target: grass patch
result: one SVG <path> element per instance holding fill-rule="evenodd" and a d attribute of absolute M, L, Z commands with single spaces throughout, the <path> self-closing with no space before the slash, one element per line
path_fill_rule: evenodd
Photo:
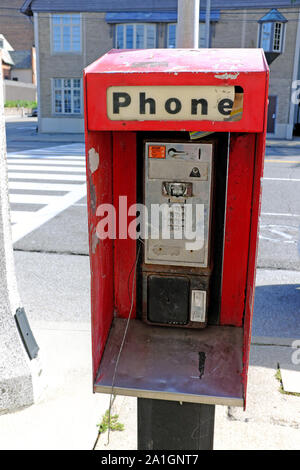
<path fill-rule="evenodd" d="M 7 102 L 6 100 L 4 107 L 10 108 L 13 107 L 18 107 L 31 108 L 35 108 L 37 107 L 37 103 L 36 101 L 22 100 L 8 100 Z"/>
<path fill-rule="evenodd" d="M 280 385 L 279 389 L 280 393 L 287 395 L 297 396 L 300 397 L 300 393 L 292 392 L 288 392 L 284 390 L 281 373 L 281 371 L 278 363 L 277 370 L 275 376 L 275 377 L 280 383 Z"/>
<path fill-rule="evenodd" d="M 102 419 L 101 423 L 97 425 L 99 429 L 99 433 L 103 433 L 107 431 L 110 428 L 111 431 L 123 431 L 124 429 L 124 425 L 118 421 L 119 415 L 111 415 L 110 420 L 109 417 L 109 410 L 107 410 Z"/>

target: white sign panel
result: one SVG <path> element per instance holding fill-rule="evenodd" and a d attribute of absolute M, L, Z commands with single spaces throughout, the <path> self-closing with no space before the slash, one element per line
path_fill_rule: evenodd
<path fill-rule="evenodd" d="M 234 102 L 235 92 L 234 86 L 123 86 L 113 87 L 107 88 L 107 115 L 110 120 L 137 120 L 141 121 L 152 120 L 166 121 L 175 120 L 202 120 L 221 121 L 228 120 L 231 114 Z"/>

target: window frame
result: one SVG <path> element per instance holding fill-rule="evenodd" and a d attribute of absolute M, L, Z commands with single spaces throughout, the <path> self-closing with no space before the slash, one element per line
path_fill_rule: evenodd
<path fill-rule="evenodd" d="M 284 22 L 278 21 L 274 21 L 270 22 L 263 22 L 258 25 L 258 42 L 257 47 L 264 49 L 265 52 L 272 52 L 281 54 L 284 52 L 285 40 L 286 26 Z M 263 47 L 262 42 L 263 28 L 265 24 L 271 25 L 270 26 L 270 40 L 269 47 L 266 51 Z M 276 25 L 280 24 L 279 50 L 274 48 L 275 39 Z"/>
<path fill-rule="evenodd" d="M 155 23 L 143 23 L 138 22 L 134 23 L 116 23 L 115 25 L 115 29 L 114 40 L 115 48 L 118 48 L 118 37 L 117 39 L 118 31 L 118 27 L 122 27 L 124 28 L 123 33 L 123 41 L 124 47 L 119 49 L 128 49 L 126 46 L 126 26 L 133 26 L 133 45 L 132 49 L 149 49 L 149 47 L 147 47 L 147 27 L 149 26 L 153 26 L 154 30 L 154 44 L 153 48 L 157 48 L 157 24 Z M 137 26 L 143 26 L 144 28 L 144 47 L 140 48 L 136 48 L 136 30 Z"/>
<path fill-rule="evenodd" d="M 173 48 L 169 46 L 169 28 L 172 24 L 173 27 L 175 25 L 176 27 L 178 23 L 174 23 L 167 23 L 167 28 L 166 41 L 167 39 L 166 47 L 169 48 Z M 203 25 L 205 28 L 205 24 L 203 21 L 199 21 L 199 30 L 198 47 L 201 48 L 201 49 L 206 47 L 204 46 L 200 46 L 200 25 Z M 211 27 L 209 29 L 209 44 L 211 44 Z M 176 48 L 176 30 L 175 35 L 175 46 L 174 48 Z M 205 42 L 205 37 L 204 40 Z M 211 26 L 211 22 L 210 25 Z"/>
<path fill-rule="evenodd" d="M 83 37 L 82 32 L 82 14 L 80 13 L 62 13 L 56 12 L 58 13 L 52 13 L 51 16 L 50 38 L 51 44 L 51 55 L 59 55 L 63 54 L 63 55 L 67 54 L 74 55 L 81 55 L 82 53 L 82 41 Z M 54 48 L 54 26 L 58 26 L 54 24 L 54 17 L 57 16 L 63 17 L 64 16 L 70 16 L 72 21 L 72 19 L 73 14 L 79 17 L 79 36 L 80 46 L 79 50 L 72 50 L 72 22 L 71 20 L 70 27 L 70 38 L 71 50 L 69 51 L 64 50 L 56 51 Z M 59 28 L 60 26 L 60 31 L 61 43 L 63 46 L 62 35 L 62 23 L 60 23 Z"/>
<path fill-rule="evenodd" d="M 273 34 L 272 47 L 272 51 L 275 52 L 282 52 L 283 48 L 283 43 L 284 27 L 284 23 L 280 22 L 274 22 L 273 29 Z M 274 48 L 276 37 L 275 39 L 276 29 L 276 25 L 280 25 L 279 44 L 279 48 L 277 49 Z"/>
<path fill-rule="evenodd" d="M 83 85 L 82 78 L 78 77 L 55 77 L 51 79 L 52 83 L 52 114 L 57 117 L 61 116 L 66 117 L 82 117 L 83 113 Z M 63 93 L 65 89 L 71 89 L 71 112 L 65 112 L 65 105 L 64 100 Z M 56 90 L 62 90 L 62 112 L 56 111 L 55 106 L 55 100 L 56 102 L 55 93 Z M 74 112 L 74 90 L 80 90 L 80 112 Z M 71 87 L 64 87 L 64 80 L 71 80 Z M 61 88 L 55 86 L 55 80 L 62 80 L 62 84 Z M 74 87 L 74 80 L 80 80 L 80 87 Z"/>

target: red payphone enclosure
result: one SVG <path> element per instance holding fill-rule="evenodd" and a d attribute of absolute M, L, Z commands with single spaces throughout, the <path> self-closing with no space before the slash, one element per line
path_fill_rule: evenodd
<path fill-rule="evenodd" d="M 92 346 L 94 391 L 141 397 L 200 403 L 245 406 L 255 282 L 255 274 L 266 129 L 269 69 L 262 49 L 156 49 L 152 50 L 112 50 L 84 70 L 85 126 L 87 170 L 87 189 L 91 282 Z M 206 139 L 221 139 L 225 134 L 228 142 L 226 149 L 225 198 L 224 225 L 218 228 L 223 237 L 221 259 L 218 269 L 220 288 L 217 319 L 202 329 L 163 327 L 144 323 L 140 317 L 136 292 L 137 240 L 128 237 L 121 220 L 120 196 L 127 196 L 127 207 L 137 203 L 137 189 L 144 177 L 139 171 L 139 161 L 144 158 L 139 149 L 138 139 L 154 133 L 156 141 L 159 136 L 192 135 L 192 132 L 212 133 Z M 104 215 L 110 214 L 111 204 L 116 211 L 114 228 L 106 238 L 98 236 L 97 226 Z M 202 142 L 201 138 L 192 142 Z"/>

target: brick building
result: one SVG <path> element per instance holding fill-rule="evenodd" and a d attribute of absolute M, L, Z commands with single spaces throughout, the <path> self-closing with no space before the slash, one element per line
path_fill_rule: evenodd
<path fill-rule="evenodd" d="M 36 50 L 37 54 L 37 75 L 39 110 L 39 131 L 44 132 L 83 132 L 82 71 L 84 67 L 112 48 L 131 48 L 176 47 L 177 0 L 85 0 L 25 0 L 21 11 L 29 17 L 33 17 Z M 253 0 L 211 0 L 209 46 L 216 48 L 248 48 L 263 47 L 271 61 L 270 100 L 268 126 L 269 136 L 281 138 L 291 138 L 296 124 L 300 121 L 299 107 L 291 101 L 292 83 L 299 78 L 300 20 L 300 0 L 277 0 L 260 2 Z M 206 47 L 205 14 L 206 0 L 201 0 L 199 43 L 199 47 Z"/>

